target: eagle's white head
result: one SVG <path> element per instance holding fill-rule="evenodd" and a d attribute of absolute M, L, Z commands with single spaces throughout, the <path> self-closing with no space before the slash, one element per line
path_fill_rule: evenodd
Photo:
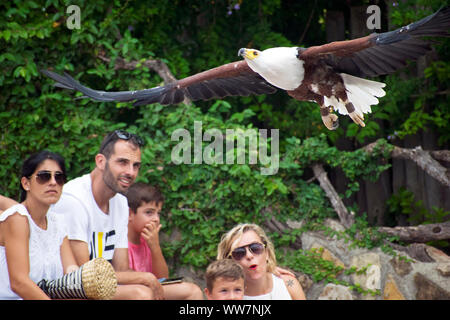
<path fill-rule="evenodd" d="M 304 75 L 303 61 L 298 59 L 297 56 L 298 52 L 296 47 L 277 47 L 261 51 L 254 49 L 241 48 L 238 53 L 238 55 L 243 57 L 251 69 L 263 77 L 269 83 L 279 88 L 286 90 L 293 90 L 299 87 L 303 81 Z"/>

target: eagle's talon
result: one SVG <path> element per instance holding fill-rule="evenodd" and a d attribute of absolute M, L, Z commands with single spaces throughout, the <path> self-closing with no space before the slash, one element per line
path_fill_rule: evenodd
<path fill-rule="evenodd" d="M 334 116 L 335 120 L 334 118 L 332 125 L 332 129 L 330 130 L 336 130 L 339 126 L 339 119 L 336 115 L 332 114 L 330 115 L 333 116 Z"/>
<path fill-rule="evenodd" d="M 362 121 L 364 120 L 363 116 L 362 116 L 356 112 L 351 112 L 349 115 L 353 121 L 355 123 L 361 126 L 361 127 L 365 127 L 365 123 Z"/>
<path fill-rule="evenodd" d="M 339 122 L 338 117 L 334 114 L 329 114 L 325 116 L 322 116 L 322 120 L 327 129 L 332 130 L 336 130 L 339 126 Z"/>

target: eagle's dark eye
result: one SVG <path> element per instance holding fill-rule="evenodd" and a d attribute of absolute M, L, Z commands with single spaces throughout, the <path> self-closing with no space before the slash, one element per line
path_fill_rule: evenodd
<path fill-rule="evenodd" d="M 257 56 L 258 54 L 257 50 L 256 52 L 255 50 L 253 53 L 254 56 Z"/>

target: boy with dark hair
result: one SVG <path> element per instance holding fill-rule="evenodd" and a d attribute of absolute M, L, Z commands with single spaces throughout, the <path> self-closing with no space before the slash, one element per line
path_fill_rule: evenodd
<path fill-rule="evenodd" d="M 128 233 L 128 249 L 129 265 L 131 269 L 144 272 L 151 272 L 158 278 L 168 278 L 168 268 L 160 247 L 159 238 L 159 231 L 161 227 L 160 220 L 160 213 L 163 204 L 164 198 L 161 193 L 157 188 L 141 182 L 137 182 L 130 187 L 127 195 L 129 210 Z"/>
<path fill-rule="evenodd" d="M 160 191 L 156 187 L 140 182 L 135 182 L 129 189 L 127 195 L 129 210 L 128 235 L 128 247 L 129 265 L 131 269 L 143 272 L 151 272 L 158 278 L 168 278 L 169 274 L 168 267 L 162 252 L 159 239 L 159 232 L 161 228 L 160 219 L 160 213 L 164 202 L 164 198 Z M 203 299 L 203 295 L 200 288 L 195 284 L 187 282 L 182 282 L 173 284 L 163 285 L 164 294 L 164 298 L 170 300 L 190 300 Z"/>
<path fill-rule="evenodd" d="M 242 267 L 232 259 L 223 259 L 212 262 L 207 269 L 205 275 L 206 284 L 205 293 L 209 301 L 210 300 L 242 300 L 244 295 L 244 273 Z"/>

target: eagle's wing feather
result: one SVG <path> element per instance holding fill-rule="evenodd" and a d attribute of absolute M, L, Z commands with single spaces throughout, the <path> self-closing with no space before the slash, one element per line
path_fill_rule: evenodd
<path fill-rule="evenodd" d="M 407 60 L 415 60 L 426 53 L 430 48 L 429 43 L 420 38 L 428 35 L 428 37 L 441 36 L 448 37 L 450 28 L 450 7 L 446 7 L 423 19 L 396 30 L 379 34 L 374 34 L 353 40 L 332 42 L 321 46 L 316 46 L 305 49 L 299 48 L 299 59 L 323 58 L 337 71 L 361 77 L 370 77 L 392 73 L 405 66 Z"/>
<path fill-rule="evenodd" d="M 193 101 L 214 99 L 229 96 L 247 96 L 253 94 L 270 94 L 276 92 L 277 89 L 271 85 L 260 76 L 249 68 L 245 61 L 240 61 L 223 65 L 168 84 L 164 86 L 141 90 L 109 92 L 91 89 L 81 84 L 66 73 L 60 75 L 48 70 L 42 70 L 43 73 L 57 82 L 54 86 L 80 91 L 86 96 L 98 101 L 118 101 L 125 102 L 134 101 L 134 105 L 143 105 L 155 103 L 159 103 L 163 105 L 176 104 L 182 102 L 186 97 Z"/>

